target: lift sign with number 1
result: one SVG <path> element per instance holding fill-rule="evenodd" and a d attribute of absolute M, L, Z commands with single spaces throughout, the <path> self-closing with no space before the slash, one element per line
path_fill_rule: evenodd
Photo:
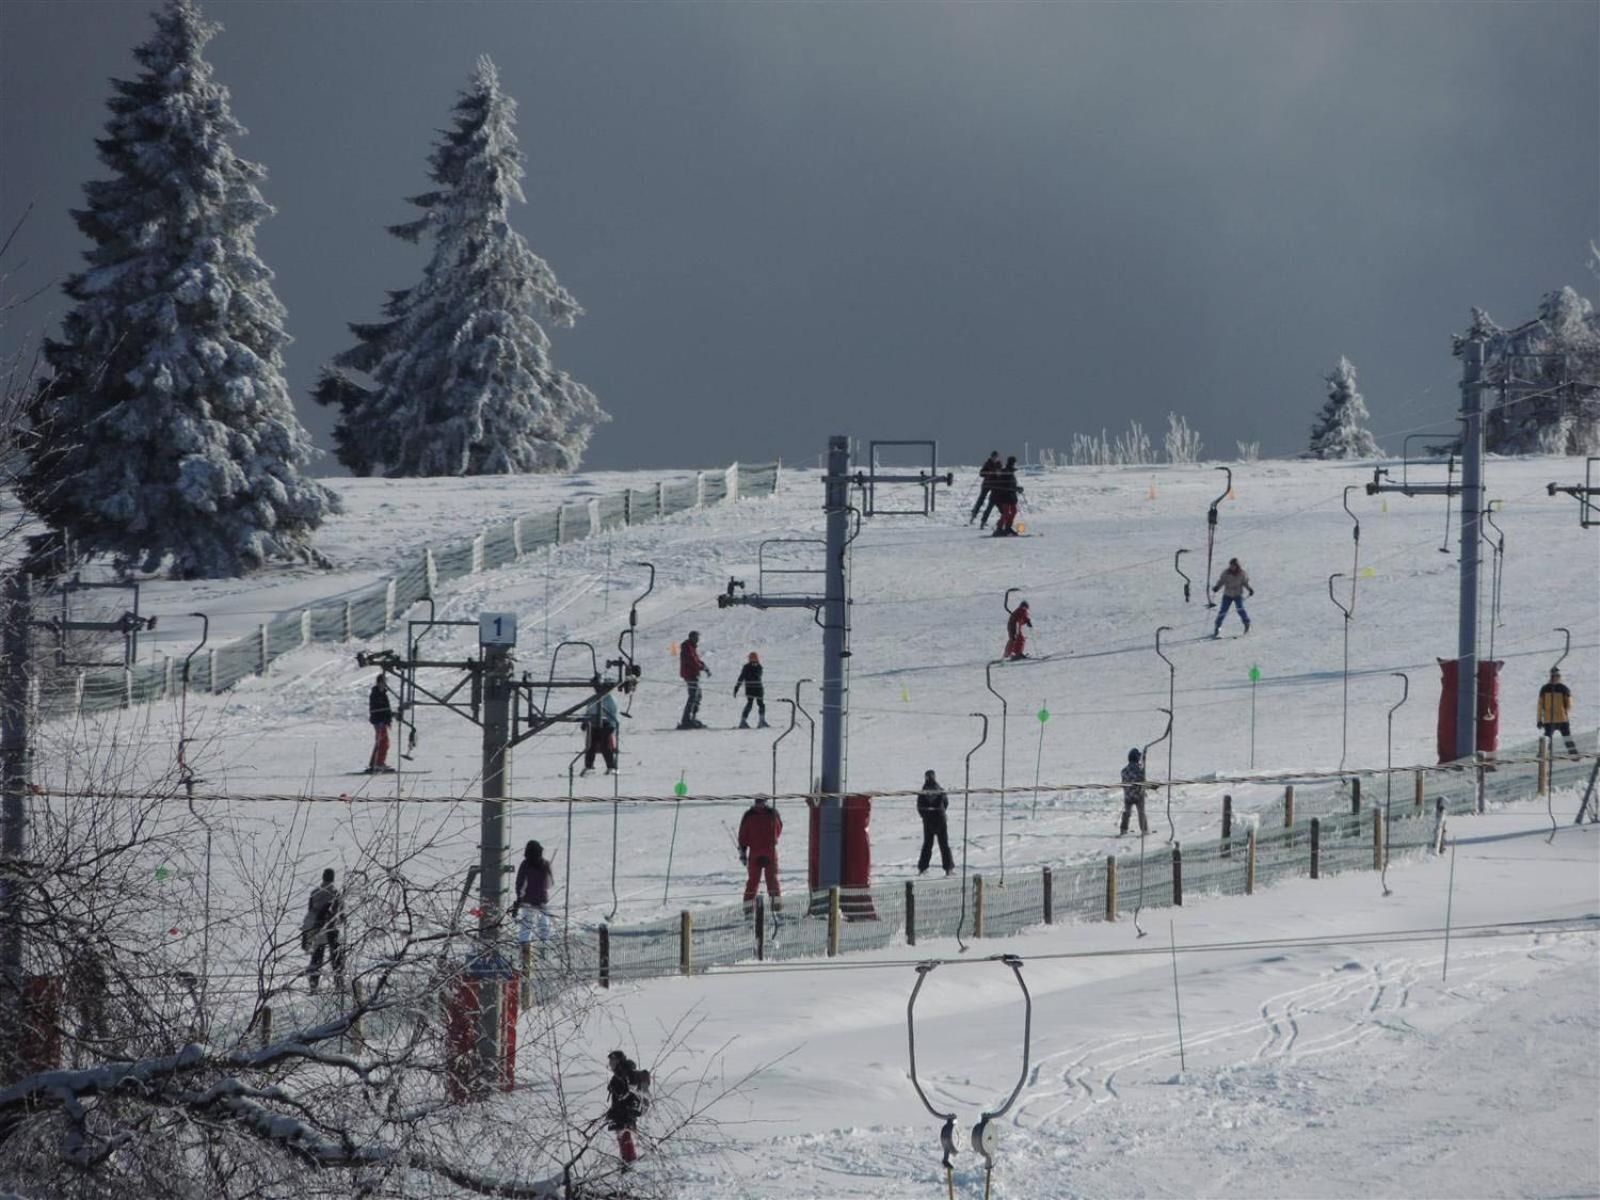
<path fill-rule="evenodd" d="M 480 644 L 485 646 L 494 645 L 515 646 L 516 642 L 516 615 L 511 613 L 481 613 L 480 618 Z"/>

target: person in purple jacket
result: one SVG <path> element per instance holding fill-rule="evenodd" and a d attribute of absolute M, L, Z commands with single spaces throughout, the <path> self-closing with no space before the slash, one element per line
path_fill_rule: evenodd
<path fill-rule="evenodd" d="M 548 911 L 549 897 L 554 884 L 553 870 L 550 863 L 544 858 L 542 844 L 531 839 L 526 843 L 524 859 L 519 866 L 515 881 L 515 897 L 519 918 L 519 939 L 522 944 L 530 943 L 536 934 L 542 944 L 549 939 L 551 926 Z"/>

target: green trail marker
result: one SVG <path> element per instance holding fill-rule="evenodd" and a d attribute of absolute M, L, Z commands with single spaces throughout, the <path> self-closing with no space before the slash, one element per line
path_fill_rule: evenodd
<path fill-rule="evenodd" d="M 1036 819 L 1040 780 L 1040 770 L 1042 762 L 1042 749 L 1045 726 L 1051 715 L 1043 700 L 1041 706 L 1036 715 L 1039 725 L 1039 732 L 1038 749 L 1036 753 L 1036 764 L 1033 802 L 1031 816 Z"/>
<path fill-rule="evenodd" d="M 167 881 L 171 874 L 169 868 L 162 864 L 155 869 L 155 878 L 158 883 L 163 883 Z"/>
<path fill-rule="evenodd" d="M 1258 682 L 1261 675 L 1259 666 L 1253 664 L 1249 672 L 1249 679 L 1253 684 Z"/>
<path fill-rule="evenodd" d="M 681 799 L 688 794 L 687 784 L 684 778 L 681 774 L 680 779 L 676 783 L 673 788 L 675 796 Z"/>
<path fill-rule="evenodd" d="M 1046 707 L 1042 706 L 1037 714 L 1037 718 L 1042 725 L 1049 720 L 1051 715 L 1049 711 Z"/>

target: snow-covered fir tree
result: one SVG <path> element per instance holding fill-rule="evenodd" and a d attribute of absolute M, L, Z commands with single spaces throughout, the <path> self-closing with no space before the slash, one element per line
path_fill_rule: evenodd
<path fill-rule="evenodd" d="M 583 310 L 509 222 L 511 202 L 525 200 L 519 182 L 524 174 L 514 128 L 516 105 L 501 89 L 495 66 L 487 57 L 479 58 L 469 86 L 455 106 L 455 127 L 444 134 L 430 158 L 430 177 L 440 188 L 411 199 L 423 216 L 390 231 L 408 242 L 431 238 L 433 251 L 419 284 L 390 294 L 382 324 L 351 325 L 359 344 L 337 356 L 316 387 L 316 400 L 340 409 L 335 435 L 338 459 L 359 475 L 418 476 L 571 471 L 580 463 L 595 424 L 609 419 L 589 389 L 554 367 L 540 316 L 569 327 Z M 362 373 L 365 383 L 345 371 Z"/>
<path fill-rule="evenodd" d="M 1485 432 L 1487 449 L 1504 455 L 1533 453 L 1583 455 L 1600 453 L 1600 314 L 1570 286 L 1544 294 L 1534 319 L 1509 331 L 1500 328 L 1483 311 L 1474 309 L 1472 335 L 1486 341 L 1485 378 L 1491 388 Z"/>
<path fill-rule="evenodd" d="M 156 33 L 134 53 L 143 70 L 135 79 L 114 81 L 109 120 L 98 152 L 112 177 L 85 184 L 87 205 L 73 217 L 91 243 L 86 268 L 63 285 L 75 305 L 43 352 L 55 376 L 39 394 L 31 413 L 37 437 L 20 491 L 41 519 L 74 538 L 81 553 L 112 555 L 120 568 L 158 569 L 183 577 L 236 575 L 274 558 L 318 559 L 309 536 L 338 504 L 336 496 L 300 473 L 313 452 L 282 377 L 285 314 L 252 241 L 257 224 L 274 212 L 257 189 L 265 170 L 235 155 L 229 140 L 245 131 L 230 115 L 228 90 L 214 80 L 203 49 L 220 27 L 204 19 L 194 0 L 169 0 L 155 15 Z"/>
<path fill-rule="evenodd" d="M 1329 387 L 1328 397 L 1313 427 L 1307 457 L 1319 459 L 1345 459 L 1378 457 L 1380 451 L 1372 434 L 1365 428 L 1368 412 L 1361 395 L 1356 388 L 1356 370 L 1348 359 L 1342 355 L 1329 374 L 1324 377 Z"/>

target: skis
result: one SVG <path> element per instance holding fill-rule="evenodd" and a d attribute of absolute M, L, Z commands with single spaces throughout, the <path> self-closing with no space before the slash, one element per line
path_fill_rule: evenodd
<path fill-rule="evenodd" d="M 344 773 L 348 776 L 371 777 L 378 777 L 392 775 L 410 776 L 431 773 L 429 769 L 403 769 L 397 770 L 393 768 L 369 769 Z"/>

